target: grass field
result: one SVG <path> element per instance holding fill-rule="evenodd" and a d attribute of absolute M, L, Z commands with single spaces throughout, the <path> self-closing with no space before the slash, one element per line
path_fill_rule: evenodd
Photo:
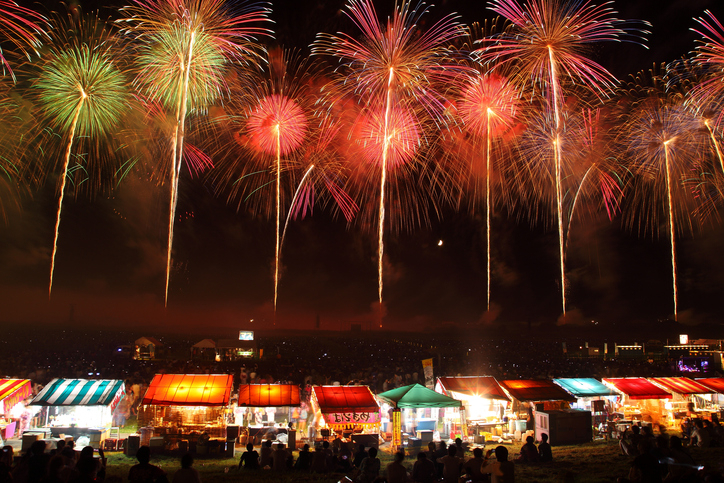
<path fill-rule="evenodd" d="M 553 447 L 554 459 L 553 463 L 533 465 L 515 465 L 516 481 L 525 483 L 546 482 L 574 482 L 578 483 L 601 482 L 613 482 L 620 476 L 626 476 L 633 458 L 621 456 L 617 441 L 608 442 L 598 441 L 578 446 Z M 294 472 L 280 474 L 266 470 L 237 472 L 235 468 L 238 463 L 238 457 L 231 459 L 197 459 L 193 465 L 199 472 L 203 482 L 285 482 L 336 483 L 345 475 L 340 473 L 324 475 Z M 690 448 L 695 461 L 720 474 L 724 471 L 724 448 L 712 448 L 708 449 Z M 116 481 L 127 481 L 128 470 L 138 461 L 122 454 L 109 453 L 108 458 L 108 466 L 107 475 Z M 176 470 L 180 468 L 179 458 L 168 456 L 153 456 L 151 462 L 163 468 L 171 480 Z M 383 470 L 392 459 L 391 454 L 380 451 Z M 411 470 L 414 461 L 414 455 L 408 455 L 404 464 Z M 508 445 L 509 452 L 516 455 L 519 451 L 520 444 Z"/>

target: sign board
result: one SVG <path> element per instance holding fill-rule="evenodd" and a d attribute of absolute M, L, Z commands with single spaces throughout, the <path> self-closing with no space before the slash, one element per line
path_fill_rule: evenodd
<path fill-rule="evenodd" d="M 366 412 L 345 412 L 343 413 L 325 413 L 324 416 L 325 421 L 329 424 L 371 424 L 380 423 L 381 420 L 379 412 L 370 413 Z"/>
<path fill-rule="evenodd" d="M 397 408 L 393 410 L 392 417 L 392 440 L 391 444 L 393 451 L 397 451 L 398 449 L 402 448 L 402 441 L 401 418 L 401 410 Z"/>
<path fill-rule="evenodd" d="M 239 340 L 248 341 L 253 341 L 254 339 L 254 331 L 243 330 L 239 330 Z"/>
<path fill-rule="evenodd" d="M 689 342 L 689 338 L 687 334 L 680 334 L 679 337 L 679 341 L 681 345 L 687 345 Z"/>
<path fill-rule="evenodd" d="M 423 370 L 424 375 L 425 379 L 425 386 L 430 389 L 434 389 L 433 365 L 433 358 L 422 360 Z"/>

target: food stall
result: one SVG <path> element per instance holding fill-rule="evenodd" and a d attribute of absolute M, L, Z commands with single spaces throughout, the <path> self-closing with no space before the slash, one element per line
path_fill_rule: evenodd
<path fill-rule="evenodd" d="M 709 401 L 721 411 L 724 407 L 724 378 L 716 378 L 706 378 L 696 379 L 697 382 L 703 385 L 711 390 L 711 394 L 702 396 Z"/>
<path fill-rule="evenodd" d="M 652 382 L 672 394 L 673 398 L 665 403 L 666 414 L 667 418 L 666 425 L 672 427 L 679 428 L 683 419 L 690 416 L 711 419 L 711 413 L 719 411 L 711 402 L 711 398 L 708 400 L 704 398 L 705 394 L 710 396 L 714 391 L 702 384 L 689 378 L 683 377 L 659 377 L 655 378 L 649 378 Z M 695 414 L 690 414 L 692 409 Z"/>
<path fill-rule="evenodd" d="M 660 424 L 665 423 L 666 415 L 665 401 L 673 398 L 672 394 L 644 378 L 605 378 L 601 381 L 623 396 L 613 415 L 619 432 L 637 421 Z"/>
<path fill-rule="evenodd" d="M 47 407 L 45 427 L 53 437 L 60 438 L 71 436 L 81 445 L 88 445 L 98 448 L 109 435 L 112 422 L 113 413 L 126 394 L 124 381 L 118 380 L 54 379 L 31 401 L 30 406 L 43 406 Z M 81 439 L 87 437 L 88 441 Z"/>
<path fill-rule="evenodd" d="M 244 427 L 248 438 L 256 444 L 260 444 L 262 440 L 271 439 L 287 443 L 291 449 L 296 447 L 296 431 L 290 432 L 289 423 L 292 419 L 292 409 L 301 405 L 299 386 L 292 384 L 242 384 L 239 388 L 237 407 L 235 411 L 235 424 Z"/>
<path fill-rule="evenodd" d="M 386 391 L 376 397 L 390 408 L 391 415 L 389 424 L 392 452 L 396 451 L 404 445 L 415 447 L 422 446 L 422 439 L 415 433 L 403 433 L 403 409 L 406 421 L 414 417 L 418 410 L 431 411 L 427 418 L 438 422 L 438 409 L 451 407 L 460 409 L 463 405 L 460 401 L 436 392 L 419 384 L 413 384 Z M 465 428 L 466 422 L 463 414 L 457 417 L 462 423 L 462 432 L 467 432 Z M 383 417 L 387 413 L 384 404 L 382 410 Z M 452 434 L 447 432 L 447 437 L 452 439 Z M 413 431 L 418 431 L 419 423 Z M 443 438 L 444 433 L 439 436 Z M 386 420 L 383 418 L 383 425 Z"/>
<path fill-rule="evenodd" d="M 351 386 L 313 386 L 311 404 L 316 417 L 318 431 L 323 428 L 333 431 L 345 441 L 352 441 L 357 444 L 363 443 L 367 446 L 377 446 L 380 423 L 380 407 L 368 386 L 355 385 Z"/>
<path fill-rule="evenodd" d="M 504 425 L 503 418 L 507 407 L 511 400 L 495 378 L 490 376 L 459 376 L 455 377 L 438 377 L 435 387 L 435 391 L 461 401 L 463 405 L 468 426 L 468 431 L 472 431 L 475 443 L 482 443 L 502 434 Z M 451 412 L 460 414 L 460 411 L 450 408 L 445 408 L 444 413 Z M 443 419 L 448 419 L 446 413 Z"/>
<path fill-rule="evenodd" d="M 138 424 L 141 435 L 140 444 L 160 448 L 187 450 L 203 453 L 207 452 L 211 453 L 221 445 L 218 439 L 211 442 L 209 438 L 226 438 L 226 428 L 234 377 L 230 375 L 188 374 L 156 374 L 151 382 L 143 398 L 138 411 Z"/>
<path fill-rule="evenodd" d="M 551 444 L 560 444 L 548 430 L 552 422 L 550 418 L 563 417 L 563 413 L 557 412 L 570 410 L 570 403 L 575 402 L 576 398 L 571 395 L 551 380 L 504 380 L 499 383 L 512 399 L 511 410 L 507 413 L 509 426 L 508 433 L 517 439 L 523 439 L 527 431 L 534 431 L 538 440 L 543 432 L 549 434 Z M 591 416 L 589 411 L 579 411 L 581 412 L 566 413 L 570 424 L 575 418 L 575 426 L 586 428 L 588 432 L 575 432 L 583 441 L 592 439 L 589 435 L 591 430 Z"/>
<path fill-rule="evenodd" d="M 3 439 L 13 438 L 17 429 L 18 421 L 25 410 L 23 401 L 32 396 L 32 386 L 30 380 L 26 379 L 0 379 L 0 440 Z"/>
<path fill-rule="evenodd" d="M 134 342 L 134 353 L 133 358 L 139 360 L 152 360 L 158 358 L 161 354 L 163 352 L 164 346 L 159 340 L 152 337 L 141 337 Z"/>

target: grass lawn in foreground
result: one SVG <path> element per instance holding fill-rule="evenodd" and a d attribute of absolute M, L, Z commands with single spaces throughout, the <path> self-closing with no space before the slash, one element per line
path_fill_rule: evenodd
<path fill-rule="evenodd" d="M 516 464 L 515 473 L 517 482 L 527 483 L 544 482 L 574 482 L 579 483 L 615 481 L 617 477 L 627 476 L 633 458 L 621 456 L 617 441 L 597 441 L 577 446 L 562 446 L 553 448 L 554 461 L 548 464 L 528 465 Z M 249 471 L 235 471 L 241 452 L 234 458 L 200 458 L 195 460 L 194 466 L 199 472 L 203 482 L 283 482 L 336 483 L 345 475 L 341 473 L 325 475 L 298 472 L 276 473 L 269 470 Z M 697 462 L 719 472 L 724 471 L 724 448 L 711 448 L 707 449 L 687 448 Z M 107 475 L 115 480 L 127 481 L 128 472 L 131 466 L 137 463 L 136 459 L 117 453 L 109 453 Z M 170 481 L 180 466 L 180 457 L 170 456 L 152 456 L 151 463 L 161 467 L 167 472 Z M 380 450 L 382 473 L 387 464 L 392 461 L 392 455 Z M 417 452 L 408 454 L 404 464 L 411 470 Z M 506 445 L 512 457 L 518 454 L 521 444 Z M 470 451 L 465 457 L 472 456 Z"/>

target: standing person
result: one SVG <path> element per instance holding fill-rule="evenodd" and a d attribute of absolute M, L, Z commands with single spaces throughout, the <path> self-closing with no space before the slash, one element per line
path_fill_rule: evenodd
<path fill-rule="evenodd" d="M 185 453 L 181 459 L 181 469 L 176 472 L 171 483 L 201 483 L 200 477 L 198 471 L 192 467 L 193 463 L 193 456 L 189 453 Z"/>
<path fill-rule="evenodd" d="M 460 476 L 460 470 L 463 460 L 456 456 L 457 452 L 457 447 L 451 444 L 448 448 L 448 454 L 440 459 L 443 466 L 443 479 L 444 483 L 457 483 Z"/>
<path fill-rule="evenodd" d="M 465 458 L 465 448 L 463 445 L 462 439 L 460 438 L 456 438 L 455 441 L 455 445 L 457 449 L 456 451 L 456 455 L 460 458 L 464 460 Z"/>
<path fill-rule="evenodd" d="M 541 442 L 538 446 L 538 452 L 540 456 L 540 462 L 551 462 L 553 457 L 552 456 L 552 450 L 551 446 L 548 442 L 549 437 L 547 433 L 543 433 L 541 436 Z"/>
<path fill-rule="evenodd" d="M 239 462 L 238 469 L 242 468 L 249 470 L 258 470 L 260 467 L 259 459 L 259 455 L 257 451 L 255 451 L 252 443 L 248 443 L 246 446 L 246 451 L 242 455 Z"/>
<path fill-rule="evenodd" d="M 514 472 L 514 466 L 512 462 L 508 461 L 508 450 L 503 446 L 498 446 L 493 450 L 489 450 L 486 454 L 481 470 L 482 474 L 491 474 L 491 483 L 515 483 Z M 489 458 L 494 452 L 497 461 L 489 462 Z"/>
<path fill-rule="evenodd" d="M 433 483 L 435 480 L 436 472 L 434 463 L 427 458 L 426 452 L 422 451 L 417 455 L 417 460 L 413 466 L 412 476 L 412 480 L 417 483 Z"/>
<path fill-rule="evenodd" d="M 12 476 L 13 462 L 13 446 L 7 445 L 2 448 L 2 453 L 0 456 L 0 483 L 9 483 L 13 480 Z"/>
<path fill-rule="evenodd" d="M 379 477 L 381 463 L 377 457 L 377 450 L 375 447 L 371 447 L 368 452 L 368 457 L 363 460 L 360 466 L 360 472 L 356 480 L 357 483 L 371 483 Z"/>
<path fill-rule="evenodd" d="M 158 467 L 150 464 L 150 458 L 151 454 L 150 447 L 144 445 L 139 448 L 137 452 L 136 457 L 139 462 L 138 464 L 131 467 L 129 471 L 128 480 L 132 483 L 147 483 L 151 482 L 156 483 L 164 483 L 168 482 L 165 471 Z"/>
<path fill-rule="evenodd" d="M 404 460 L 404 453 L 400 452 L 396 452 L 394 456 L 394 460 L 386 466 L 386 479 L 387 483 L 407 483 L 407 471 L 402 463 Z"/>

